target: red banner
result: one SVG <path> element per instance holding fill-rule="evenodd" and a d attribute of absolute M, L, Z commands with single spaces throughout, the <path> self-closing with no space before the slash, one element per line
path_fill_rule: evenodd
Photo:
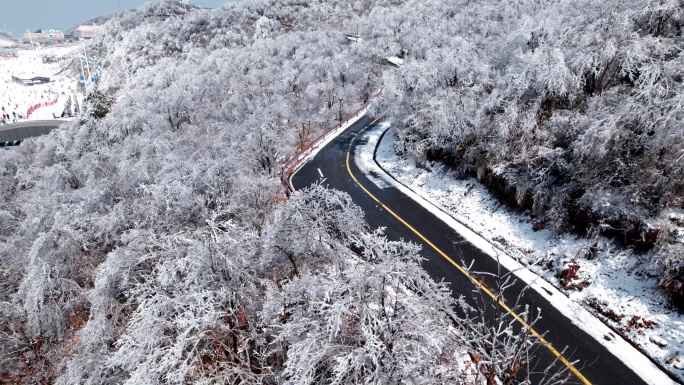
<path fill-rule="evenodd" d="M 39 108 L 53 105 L 57 103 L 60 95 L 56 95 L 55 99 L 52 101 L 37 104 L 30 107 L 27 111 L 26 115 L 26 119 L 28 119 L 33 112 Z"/>

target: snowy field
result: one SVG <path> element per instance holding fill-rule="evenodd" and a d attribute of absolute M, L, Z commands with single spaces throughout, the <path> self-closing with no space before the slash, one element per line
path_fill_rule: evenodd
<path fill-rule="evenodd" d="M 657 281 L 649 272 L 650 265 L 646 257 L 638 257 L 620 249 L 604 239 L 580 239 L 569 236 L 555 237 L 547 230 L 533 230 L 532 219 L 523 213 L 513 212 L 502 206 L 475 179 L 459 180 L 442 165 L 430 163 L 417 167 L 414 161 L 398 157 L 393 147 L 394 133 L 389 129 L 377 149 L 377 162 L 400 182 L 438 207 L 500 249 L 564 292 L 570 300 L 581 305 L 617 331 L 682 381 L 684 381 L 684 315 L 668 307 L 663 293 L 657 290 Z M 565 274 L 556 276 L 559 265 Z"/>
<path fill-rule="evenodd" d="M 64 106 L 70 95 L 77 96 L 77 79 L 70 69 L 62 71 L 70 62 L 78 46 L 39 48 L 35 50 L 18 50 L 16 57 L 0 58 L 0 115 L 4 113 L 10 116 L 8 123 L 25 119 L 28 109 L 34 105 L 51 101 L 58 99 L 57 103 L 53 105 L 39 108 L 32 113 L 28 119 L 33 120 L 51 119 L 62 114 Z M 23 77 L 43 76 L 50 77 L 51 83 L 26 86 L 13 81 L 12 76 Z M 44 63 L 43 57 L 50 57 L 55 60 L 50 63 Z"/>

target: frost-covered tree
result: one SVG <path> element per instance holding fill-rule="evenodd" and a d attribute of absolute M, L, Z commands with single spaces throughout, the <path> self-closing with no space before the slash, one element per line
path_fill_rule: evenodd
<path fill-rule="evenodd" d="M 347 248 L 357 244 L 361 232 L 367 228 L 361 210 L 352 201 L 350 196 L 344 193 L 327 189 L 318 183 L 303 192 L 294 194 L 288 203 L 288 210 L 279 212 L 268 231 L 268 245 L 272 260 L 268 263 L 289 266 L 278 274 L 287 277 L 291 275 L 309 274 L 320 266 L 341 263 L 340 258 L 340 246 Z M 292 271 L 286 275 L 285 271 Z"/>
<path fill-rule="evenodd" d="M 277 339 L 287 346 L 287 356 L 283 376 L 289 381 L 305 384 L 314 383 L 346 384 L 363 383 L 422 383 L 465 382 L 470 378 L 463 364 L 466 351 L 453 325 L 455 307 L 462 306 L 453 299 L 445 286 L 433 282 L 419 265 L 418 248 L 410 244 L 387 241 L 380 233 L 365 233 L 357 240 L 364 251 L 362 258 L 339 264 L 329 264 L 314 274 L 310 271 L 301 274 L 283 285 L 282 291 L 265 306 L 278 314 L 264 313 L 262 317 L 272 317 L 280 320 Z"/>
<path fill-rule="evenodd" d="M 462 329 L 463 339 L 470 348 L 469 353 L 479 370 L 479 376 L 487 385 L 502 384 L 546 384 L 550 385 L 571 383 L 572 373 L 566 364 L 558 356 L 546 364 L 542 364 L 535 358 L 538 352 L 546 349 L 546 343 L 543 339 L 543 333 L 534 330 L 537 322 L 542 316 L 540 310 L 520 305 L 520 297 L 510 298 L 510 289 L 515 283 L 515 279 L 510 275 L 502 275 L 500 271 L 496 274 L 470 272 L 481 279 L 486 276 L 494 280 L 495 287 L 485 289 L 479 288 L 473 289 L 474 306 L 467 308 L 467 314 L 459 324 Z M 561 355 L 566 354 L 566 349 L 562 349 Z M 506 303 L 506 308 L 501 304 Z"/>

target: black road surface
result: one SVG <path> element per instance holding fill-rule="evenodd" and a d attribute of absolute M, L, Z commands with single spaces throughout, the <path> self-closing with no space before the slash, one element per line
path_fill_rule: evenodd
<path fill-rule="evenodd" d="M 22 141 L 28 138 L 47 134 L 54 129 L 68 120 L 60 119 L 54 119 L 52 120 L 30 120 L 17 123 L 0 126 L 0 142 Z"/>
<path fill-rule="evenodd" d="M 471 297 L 475 287 L 471 280 L 435 249 L 433 245 L 457 262 L 473 263 L 471 271 L 496 273 L 498 268 L 495 260 L 464 240 L 461 236 L 430 212 L 395 188 L 390 186 L 380 189 L 363 174 L 354 162 L 355 146 L 366 141 L 364 133 L 376 127 L 371 118 L 363 117 L 322 149 L 319 153 L 292 176 L 291 181 L 294 189 L 302 189 L 320 180 L 322 173 L 328 186 L 347 192 L 364 211 L 366 220 L 372 228 L 385 227 L 388 238 L 396 240 L 404 239 L 421 245 L 426 259 L 423 266 L 434 279 L 448 282 L 455 296 Z M 505 292 L 506 298 L 514 298 L 522 291 L 522 303 L 530 305 L 530 309 L 540 308 L 543 317 L 534 326 L 535 330 L 543 334 L 545 339 L 554 348 L 540 347 L 536 353 L 536 364 L 539 370 L 557 358 L 552 350 L 561 351 L 567 347 L 563 356 L 572 362 L 577 361 L 573 366 L 573 383 L 588 384 L 622 384 L 629 385 L 644 384 L 645 382 L 603 346 L 561 314 L 544 298 L 533 290 L 524 290 L 524 284 L 520 280 Z M 406 223 L 400 221 L 369 196 L 369 192 Z M 348 172 L 346 163 L 347 151 L 351 151 Z M 350 176 L 350 172 L 366 190 L 362 189 Z M 432 245 L 419 237 L 416 232 L 422 234 Z M 410 230 L 407 224 L 416 231 Z"/>

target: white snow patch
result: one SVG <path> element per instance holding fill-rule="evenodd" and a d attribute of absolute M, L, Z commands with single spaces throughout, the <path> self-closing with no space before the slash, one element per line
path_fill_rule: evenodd
<path fill-rule="evenodd" d="M 393 65 L 400 67 L 403 65 L 404 61 L 404 60 L 400 58 L 395 56 L 390 56 L 392 57 L 387 57 L 386 60 Z"/>
<path fill-rule="evenodd" d="M 378 172 L 378 168 L 372 156 L 366 156 L 369 151 L 367 147 L 371 143 L 359 146 L 359 151 L 355 155 L 354 161 L 361 172 L 374 184 L 380 189 L 384 189 L 391 186 L 383 179 L 384 172 Z M 375 144 L 372 144 L 371 154 L 375 147 Z M 380 126 L 386 127 L 384 123 L 380 123 Z M 375 143 L 377 143 L 376 139 Z"/>
<path fill-rule="evenodd" d="M 19 45 L 19 43 L 11 38 L 6 36 L 0 35 L 0 48 L 8 48 L 15 47 Z"/>
<path fill-rule="evenodd" d="M 655 335 L 651 335 L 650 337 L 649 335 L 649 340 L 653 343 L 657 345 L 662 348 L 663 348 L 667 347 L 668 343 L 665 339 L 658 337 L 660 336 Z"/>

